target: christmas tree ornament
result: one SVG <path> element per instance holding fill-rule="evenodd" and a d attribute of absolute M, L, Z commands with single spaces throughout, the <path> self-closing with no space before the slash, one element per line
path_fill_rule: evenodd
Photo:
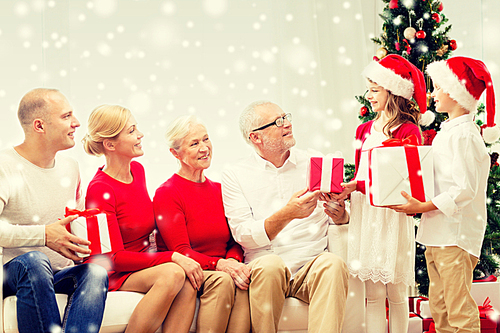
<path fill-rule="evenodd" d="M 409 40 L 414 39 L 414 38 L 416 34 L 416 29 L 412 27 L 408 27 L 404 30 L 403 34 L 405 38 Z"/>
<path fill-rule="evenodd" d="M 476 114 L 479 100 L 484 91 L 486 91 L 486 124 L 482 126 L 482 133 L 484 141 L 489 144 L 496 142 L 500 137 L 500 127 L 494 123 L 495 111 L 495 96 L 492 82 L 491 75 L 483 62 L 479 60 L 466 57 L 457 56 L 449 59 L 432 63 L 427 66 L 427 72 L 431 77 L 434 83 L 439 87 L 461 106 L 472 114 Z"/>
<path fill-rule="evenodd" d="M 379 59 L 383 59 L 388 53 L 388 50 L 384 47 L 382 47 L 378 49 L 376 53 L 376 57 Z"/>
<path fill-rule="evenodd" d="M 421 30 L 417 32 L 416 35 L 417 39 L 423 39 L 427 36 L 426 35 L 425 31 Z"/>
<path fill-rule="evenodd" d="M 398 0 L 390 0 L 389 4 L 389 8 L 391 9 L 395 9 L 398 8 Z"/>
<path fill-rule="evenodd" d="M 427 105 L 428 109 L 430 107 L 432 98 L 430 90 L 429 92 L 428 90 L 426 94 L 427 100 Z"/>
<path fill-rule="evenodd" d="M 449 46 L 447 44 L 443 44 L 436 52 L 437 55 L 441 57 L 448 51 Z"/>
<path fill-rule="evenodd" d="M 441 1 L 438 7 L 438 11 L 441 12 L 442 11 L 444 7 L 442 2 Z"/>
<path fill-rule="evenodd" d="M 395 42 L 395 49 L 398 51 L 400 51 L 400 43 L 399 42 Z"/>
<path fill-rule="evenodd" d="M 368 108 L 366 106 L 362 106 L 360 110 L 360 114 L 363 118 L 364 117 L 368 114 Z"/>
<path fill-rule="evenodd" d="M 457 45 L 456 40 L 453 40 L 453 39 L 449 41 L 449 46 L 452 51 L 456 50 L 457 49 Z"/>
<path fill-rule="evenodd" d="M 441 16 L 437 13 L 433 13 L 431 16 L 433 20 L 437 23 L 440 23 L 441 21 Z"/>

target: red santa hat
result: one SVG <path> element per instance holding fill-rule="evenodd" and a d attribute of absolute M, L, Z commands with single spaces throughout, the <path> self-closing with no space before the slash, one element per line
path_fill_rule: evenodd
<path fill-rule="evenodd" d="M 486 143 L 494 143 L 500 138 L 500 128 L 496 126 L 494 121 L 495 113 L 495 95 L 491 75 L 485 65 L 482 61 L 466 57 L 461 57 L 457 56 L 446 60 L 431 63 L 427 67 L 426 71 L 431 77 L 434 83 L 437 85 L 461 106 L 473 114 L 477 112 L 477 105 L 482 94 L 486 89 L 486 122 L 482 132 L 483 138 Z"/>
<path fill-rule="evenodd" d="M 416 102 L 422 115 L 420 123 L 425 126 L 433 122 L 435 117 L 433 112 L 427 110 L 427 104 L 425 80 L 422 72 L 405 58 L 395 54 L 390 54 L 383 58 L 379 61 L 375 60 L 372 62 L 363 70 L 362 75 L 381 86 L 393 94 L 409 100 L 413 98 Z"/>

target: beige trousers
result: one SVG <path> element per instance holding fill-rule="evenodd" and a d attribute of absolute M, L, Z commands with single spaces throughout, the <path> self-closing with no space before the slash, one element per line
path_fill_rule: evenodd
<path fill-rule="evenodd" d="M 197 333 L 246 333 L 250 332 L 250 313 L 248 296 L 248 292 L 240 289 L 236 287 L 230 275 L 224 272 L 216 271 L 203 271 L 204 275 L 204 282 L 202 286 L 202 292 L 200 296 L 200 303 L 197 324 Z"/>
<path fill-rule="evenodd" d="M 325 252 L 306 264 L 298 271 L 293 280 L 290 280 L 291 274 L 282 259 L 276 255 L 267 255 L 253 260 L 249 265 L 252 271 L 249 292 L 251 319 L 253 333 L 268 333 L 277 332 L 285 298 L 291 296 L 299 299 L 309 304 L 308 332 L 317 333 L 340 333 L 343 323 L 348 287 L 348 272 L 346 264 L 339 256 Z"/>
<path fill-rule="evenodd" d="M 480 332 L 480 323 L 478 307 L 470 293 L 473 277 L 473 271 L 479 259 L 470 254 L 466 251 L 456 246 L 440 247 L 434 247 L 428 246 L 425 253 L 430 281 L 429 290 L 429 301 L 431 312 L 435 322 L 437 333 L 445 333 Z"/>

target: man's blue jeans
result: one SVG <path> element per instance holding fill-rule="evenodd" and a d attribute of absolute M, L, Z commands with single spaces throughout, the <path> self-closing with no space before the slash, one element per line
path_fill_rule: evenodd
<path fill-rule="evenodd" d="M 16 257 L 4 265 L 4 296 L 17 295 L 17 316 L 19 333 L 33 333 L 42 332 L 46 333 L 65 332 L 69 333 L 78 332 L 98 332 L 102 321 L 108 287 L 107 271 L 100 266 L 93 264 L 84 264 L 66 268 L 54 274 L 47 256 L 40 252 L 34 251 Z M 60 317 L 54 293 L 68 294 L 68 300 L 62 322 Z"/>

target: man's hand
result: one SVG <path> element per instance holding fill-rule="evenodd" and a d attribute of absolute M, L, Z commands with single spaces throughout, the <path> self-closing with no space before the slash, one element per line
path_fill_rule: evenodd
<path fill-rule="evenodd" d="M 346 224 L 349 220 L 349 215 L 345 209 L 345 201 L 341 199 L 339 200 L 334 199 L 333 196 L 334 193 L 321 193 L 320 198 L 321 201 L 326 201 L 323 205 L 325 213 L 330 217 L 335 224 Z"/>
<path fill-rule="evenodd" d="M 235 284 L 239 289 L 244 290 L 248 290 L 249 285 L 250 281 L 250 274 L 251 272 L 248 266 L 233 259 L 221 259 L 217 261 L 216 271 L 222 271 L 228 273 L 232 277 Z"/>
<path fill-rule="evenodd" d="M 407 204 L 399 205 L 392 205 L 386 207 L 394 210 L 398 212 L 406 213 L 407 215 L 411 215 L 419 213 L 422 213 L 437 209 L 437 207 L 430 201 L 426 202 L 422 202 L 414 198 L 408 194 L 404 191 L 400 192 L 404 198 L 408 200 Z"/>
<path fill-rule="evenodd" d="M 75 261 L 79 261 L 82 259 L 73 253 L 78 252 L 84 254 L 90 254 L 90 250 L 81 247 L 75 244 L 86 245 L 90 245 L 89 241 L 76 236 L 68 232 L 64 226 L 78 217 L 77 215 L 73 215 L 60 220 L 54 223 L 45 226 L 45 232 L 46 246 L 68 258 Z"/>
<path fill-rule="evenodd" d="M 303 189 L 293 194 L 291 198 L 286 205 L 277 212 L 265 220 L 264 227 L 269 240 L 273 240 L 290 221 L 297 218 L 305 218 L 311 215 L 316 207 L 320 192 L 318 191 L 307 193 L 307 189 Z"/>
<path fill-rule="evenodd" d="M 199 290 L 204 281 L 204 277 L 202 269 L 200 264 L 194 260 L 181 254 L 175 251 L 172 256 L 172 261 L 182 267 L 185 272 L 186 276 L 190 281 L 194 289 Z"/>
<path fill-rule="evenodd" d="M 305 218 L 311 215 L 316 207 L 320 194 L 320 192 L 316 191 L 307 193 L 307 189 L 303 189 L 293 194 L 291 198 L 285 207 L 291 219 L 300 218 Z"/>
<path fill-rule="evenodd" d="M 341 188 L 342 186 L 343 190 L 340 194 L 332 193 L 330 193 L 333 199 L 340 200 L 345 200 L 349 195 L 351 193 L 356 190 L 357 183 L 358 182 L 354 180 L 347 183 L 341 183 Z"/>

